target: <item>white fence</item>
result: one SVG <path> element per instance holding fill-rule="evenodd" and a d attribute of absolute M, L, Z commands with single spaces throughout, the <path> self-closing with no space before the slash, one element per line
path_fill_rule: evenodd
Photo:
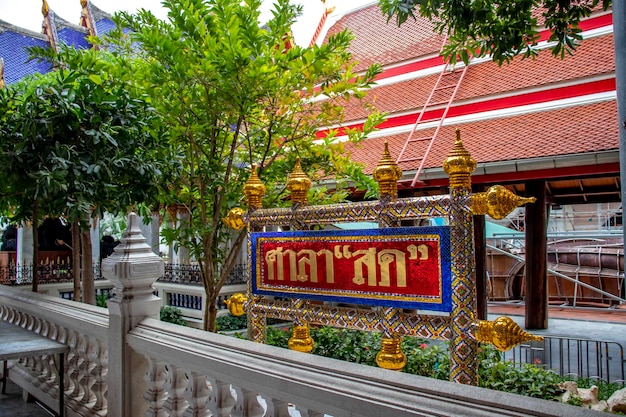
<path fill-rule="evenodd" d="M 115 295 L 109 302 L 108 310 L 53 297 L 0 286 L 0 318 L 68 345 L 64 392 L 66 396 L 66 415 L 123 417 L 150 416 L 282 417 L 299 415 L 303 417 L 406 416 L 588 416 L 605 414 L 558 403 L 499 392 L 334 360 L 165 323 L 155 320 L 161 301 L 153 295 L 153 286 L 163 262 L 152 254 L 138 231 L 136 218 L 131 215 L 129 229 L 118 251 L 103 268 L 115 285 Z M 52 388 L 57 380 L 50 371 L 50 357 L 44 357 L 10 362 L 10 378 L 54 410 L 60 390 Z"/>

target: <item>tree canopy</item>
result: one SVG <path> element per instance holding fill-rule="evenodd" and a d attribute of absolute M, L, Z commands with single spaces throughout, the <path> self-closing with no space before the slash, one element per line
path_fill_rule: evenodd
<path fill-rule="evenodd" d="M 83 61 L 83 65 L 68 69 L 62 67 L 47 74 L 34 76 L 0 90 L 0 187 L 2 210 L 13 222 L 32 221 L 36 228 L 41 217 L 48 216 L 62 216 L 70 222 L 83 222 L 85 228 L 90 217 L 105 212 L 124 212 L 139 203 L 154 201 L 158 192 L 163 166 L 172 166 L 172 158 L 163 149 L 159 136 L 160 119 L 144 96 L 115 79 L 97 63 L 102 55 L 94 51 L 81 51 L 65 48 L 65 60 Z M 53 52 L 39 50 L 58 62 L 62 59 Z M 85 298 L 90 301 L 95 295 L 88 293 Z M 91 271 L 91 262 L 82 269 Z M 35 257 L 37 249 L 35 232 Z M 36 289 L 36 275 L 33 280 Z"/>
<path fill-rule="evenodd" d="M 172 224 L 179 220 L 180 225 L 162 232 L 168 241 L 188 250 L 193 260 L 199 263 L 207 296 L 205 327 L 214 331 L 217 296 L 238 256 L 244 235 L 228 229 L 221 220 L 230 209 L 243 203 L 242 188 L 254 165 L 259 166 L 259 175 L 268 187 L 265 205 L 289 205 L 285 197 L 285 180 L 297 157 L 301 158 L 302 165 L 312 179 L 331 179 L 340 184 L 351 179 L 372 183 L 359 174 L 359 169 L 344 152 L 343 144 L 333 142 L 331 137 L 317 138 L 316 133 L 320 126 L 339 125 L 343 119 L 345 99 L 360 98 L 380 70 L 379 66 L 371 66 L 362 76 L 353 72 L 354 64 L 348 50 L 352 35 L 344 31 L 332 37 L 323 46 L 303 47 L 293 44 L 289 29 L 302 10 L 282 0 L 275 3 L 271 19 L 265 23 L 259 22 L 261 0 L 167 0 L 162 3 L 169 10 L 167 21 L 161 21 L 145 10 L 135 15 L 121 13 L 115 17 L 117 28 L 106 41 L 120 59 L 120 77 L 130 80 L 149 95 L 167 127 L 171 147 L 184 156 L 182 174 L 162 179 L 165 191 L 161 200 L 170 210 Z M 352 131 L 350 140 L 358 142 L 382 120 L 381 114 L 373 112 L 363 131 Z M 319 187 L 315 195 L 328 201 L 340 201 L 346 193 L 329 193 Z"/>
<path fill-rule="evenodd" d="M 581 19 L 590 16 L 592 12 L 600 7 L 606 10 L 611 6 L 611 0 L 507 0 L 496 2 L 485 0 L 378 0 L 383 13 L 390 20 L 394 18 L 399 27 L 410 17 L 415 18 L 418 14 L 433 21 L 438 32 L 447 35 L 450 41 L 443 51 L 454 62 L 458 56 L 467 63 L 471 56 L 483 57 L 490 54 L 495 62 L 502 64 L 521 54 L 525 57 L 531 57 L 537 54 L 535 47 L 539 39 L 539 30 L 544 27 L 550 31 L 549 42 L 554 42 L 552 49 L 554 55 L 562 58 L 567 54 L 572 54 L 582 37 L 579 23 Z"/>

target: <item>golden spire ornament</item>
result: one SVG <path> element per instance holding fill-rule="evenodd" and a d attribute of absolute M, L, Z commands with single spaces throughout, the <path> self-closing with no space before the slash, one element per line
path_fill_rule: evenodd
<path fill-rule="evenodd" d="M 464 147 L 461 140 L 460 129 L 456 129 L 456 139 L 453 149 L 448 157 L 444 160 L 443 167 L 444 171 L 450 176 L 450 188 L 471 188 L 471 182 L 470 175 L 476 168 L 476 162 Z"/>
<path fill-rule="evenodd" d="M 291 197 L 292 205 L 298 203 L 305 205 L 307 204 L 307 193 L 311 186 L 312 182 L 304 172 L 302 169 L 299 156 L 298 158 L 297 156 L 295 165 L 286 182 L 286 188 L 291 192 Z"/>
<path fill-rule="evenodd" d="M 243 187 L 243 192 L 247 199 L 247 203 L 249 210 L 254 210 L 258 209 L 262 207 L 262 198 L 266 191 L 265 185 L 263 184 L 258 176 L 257 169 L 258 169 L 257 165 L 252 165 L 252 171 L 249 178 L 246 182 Z"/>
<path fill-rule="evenodd" d="M 398 194 L 397 189 L 397 181 L 402 177 L 402 171 L 390 154 L 387 141 L 385 141 L 383 155 L 373 172 L 373 179 L 379 183 L 379 193 L 380 197 L 385 196 L 390 196 L 393 198 L 397 198 Z"/>

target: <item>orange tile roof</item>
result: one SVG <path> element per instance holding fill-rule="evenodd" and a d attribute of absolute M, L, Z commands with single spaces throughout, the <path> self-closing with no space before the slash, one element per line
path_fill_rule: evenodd
<path fill-rule="evenodd" d="M 422 17 L 417 20 L 409 19 L 399 28 L 392 20 L 388 25 L 378 6 L 370 6 L 345 16 L 329 29 L 326 37 L 348 28 L 356 36 L 351 45 L 350 50 L 355 60 L 359 62 L 358 69 L 363 69 L 374 63 L 385 65 L 415 58 L 421 56 L 438 52 L 443 42 L 443 37 L 434 33 L 432 23 Z"/>
<path fill-rule="evenodd" d="M 615 100 L 606 102 L 523 115 L 443 127 L 425 163 L 425 168 L 438 168 L 451 150 L 454 142 L 456 128 L 460 128 L 463 142 L 466 148 L 478 163 L 495 162 L 595 152 L 619 149 L 617 126 L 617 108 Z M 408 136 L 409 133 L 369 139 L 359 146 L 349 145 L 345 149 L 352 154 L 352 159 L 364 163 L 366 173 L 371 174 L 380 158 L 385 140 L 389 142 L 389 149 L 393 158 L 397 157 Z M 403 171 L 417 170 L 417 162 L 401 164 Z M 426 145 L 416 143 L 417 147 Z"/>
<path fill-rule="evenodd" d="M 552 56 L 549 50 L 541 51 L 537 59 L 516 60 L 510 64 L 500 67 L 491 61 L 470 66 L 457 94 L 454 105 L 466 100 L 485 99 L 492 95 L 501 94 L 517 94 L 525 89 L 543 87 L 558 83 L 578 80 L 587 77 L 614 73 L 613 36 L 608 35 L 583 41 L 575 55 L 562 60 Z M 435 74 L 424 77 L 374 88 L 369 91 L 365 100 L 380 110 L 391 114 L 406 111 L 419 111 L 426 101 L 439 75 Z M 346 103 L 346 121 L 362 119 L 368 114 L 361 104 L 354 103 Z"/>

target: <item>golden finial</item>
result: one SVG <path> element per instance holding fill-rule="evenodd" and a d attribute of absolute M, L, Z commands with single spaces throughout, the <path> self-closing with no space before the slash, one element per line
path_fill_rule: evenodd
<path fill-rule="evenodd" d="M 298 203 L 305 205 L 307 202 L 307 193 L 311 186 L 312 182 L 304 172 L 302 169 L 299 156 L 298 158 L 297 156 L 295 165 L 293 170 L 286 181 L 286 187 L 291 193 L 291 197 L 292 205 Z"/>
<path fill-rule="evenodd" d="M 401 338 L 389 338 L 383 337 L 381 341 L 381 349 L 376 358 L 377 365 L 381 368 L 392 370 L 401 370 L 406 365 L 407 359 L 406 355 L 401 350 Z"/>
<path fill-rule="evenodd" d="M 244 308 L 246 303 L 247 303 L 248 299 L 245 294 L 239 293 L 235 293 L 228 298 L 224 301 L 231 314 L 235 316 L 240 316 L 246 313 Z"/>
<path fill-rule="evenodd" d="M 531 334 L 525 331 L 515 322 L 510 317 L 502 316 L 492 321 L 479 320 L 474 324 L 475 328 L 473 338 L 480 342 L 493 344 L 499 351 L 506 351 L 523 342 L 530 341 L 542 341 L 543 337 Z"/>
<path fill-rule="evenodd" d="M 314 345 L 314 340 L 310 336 L 309 326 L 305 323 L 306 324 L 300 325 L 294 324 L 293 328 L 293 332 L 291 337 L 288 342 L 289 349 L 297 351 L 306 353 L 310 353 L 313 349 Z"/>
<path fill-rule="evenodd" d="M 43 0 L 42 9 L 42 13 L 44 17 L 48 17 L 49 11 L 49 6 L 47 2 L 47 0 Z"/>
<path fill-rule="evenodd" d="M 80 0 L 81 7 L 84 8 L 87 6 L 88 2 L 88 0 Z"/>
<path fill-rule="evenodd" d="M 226 217 L 222 218 L 222 221 L 229 227 L 235 230 L 240 230 L 245 226 L 244 217 L 245 211 L 238 207 L 236 207 L 231 209 Z"/>
<path fill-rule="evenodd" d="M 393 160 L 390 154 L 387 141 L 385 141 L 383 155 L 373 172 L 373 179 L 379 183 L 379 193 L 381 197 L 384 195 L 388 195 L 393 198 L 397 198 L 397 181 L 402 177 L 402 171 L 397 164 L 395 160 Z"/>
<path fill-rule="evenodd" d="M 258 209 L 262 207 L 262 198 L 266 191 L 266 187 L 261 181 L 257 173 L 258 165 L 252 165 L 252 171 L 249 178 L 246 182 L 243 187 L 243 192 L 247 199 L 247 203 L 249 210 L 254 210 Z"/>
<path fill-rule="evenodd" d="M 450 176 L 450 188 L 471 188 L 471 182 L 470 175 L 476 168 L 476 162 L 462 144 L 460 133 L 460 129 L 456 129 L 456 138 L 453 150 L 444 161 L 443 166 L 444 171 Z"/>
<path fill-rule="evenodd" d="M 473 215 L 482 215 L 487 214 L 491 217 L 497 220 L 503 219 L 517 207 L 521 206 L 528 203 L 534 203 L 537 199 L 533 197 L 526 198 L 518 196 L 502 185 L 493 185 L 485 192 L 472 194 L 471 199 L 471 210 Z"/>

